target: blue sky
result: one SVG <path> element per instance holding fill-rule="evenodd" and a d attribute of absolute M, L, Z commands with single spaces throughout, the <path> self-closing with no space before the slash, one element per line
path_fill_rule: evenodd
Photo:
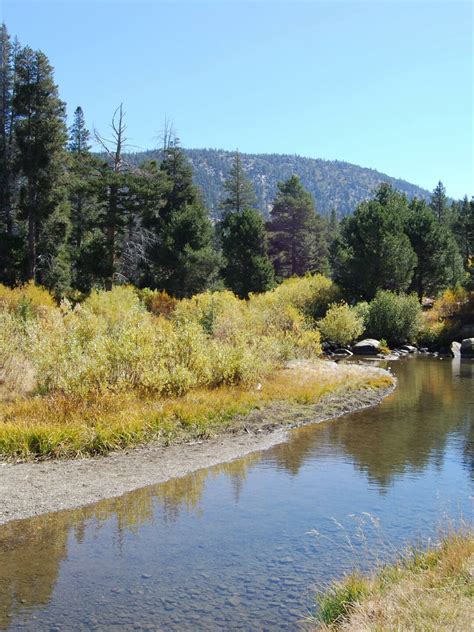
<path fill-rule="evenodd" d="M 44 0 L 0 0 L 0 16 L 22 43 L 44 51 L 55 68 L 57 82 L 70 114 L 78 104 L 83 107 L 88 124 L 105 133 L 114 109 L 122 100 L 127 114 L 128 134 L 132 148 L 155 148 L 165 117 L 172 120 L 184 147 L 214 147 L 251 152 L 288 153 L 320 158 L 344 160 L 400 177 L 432 190 L 440 178 L 453 198 L 474 194 L 473 159 L 473 4 L 469 2 L 388 1 L 308 2 L 279 1 L 242 2 L 166 2 L 131 0 L 67 0 L 52 2 Z"/>

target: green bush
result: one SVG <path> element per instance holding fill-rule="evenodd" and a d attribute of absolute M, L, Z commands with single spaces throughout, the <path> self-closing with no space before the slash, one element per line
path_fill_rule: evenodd
<path fill-rule="evenodd" d="M 324 318 L 318 321 L 318 327 L 324 340 L 332 342 L 339 345 L 346 345 L 360 336 L 364 330 L 364 322 L 362 318 L 355 309 L 344 303 L 339 303 L 330 306 Z"/>
<path fill-rule="evenodd" d="M 398 294 L 390 291 L 379 291 L 376 296 L 369 304 L 366 326 L 366 335 L 375 338 L 384 338 L 390 346 L 394 346 L 415 340 L 420 329 L 422 313 L 421 307 L 415 295 Z"/>

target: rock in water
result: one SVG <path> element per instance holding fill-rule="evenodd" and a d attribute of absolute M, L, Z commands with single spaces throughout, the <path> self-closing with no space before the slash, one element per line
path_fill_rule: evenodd
<path fill-rule="evenodd" d="M 378 354 L 380 346 L 380 341 L 373 339 L 365 339 L 355 344 L 352 348 L 352 352 L 357 355 L 369 355 L 373 356 Z"/>
<path fill-rule="evenodd" d="M 460 350 L 460 354 L 462 358 L 474 358 L 474 338 L 467 338 L 462 340 Z"/>
<path fill-rule="evenodd" d="M 450 348 L 452 355 L 452 357 L 459 357 L 460 355 L 461 349 L 461 345 L 459 342 L 453 341 L 451 344 Z"/>
<path fill-rule="evenodd" d="M 349 357 L 353 355 L 353 354 L 349 349 L 343 348 L 337 348 L 333 353 L 334 356 L 343 357 Z"/>

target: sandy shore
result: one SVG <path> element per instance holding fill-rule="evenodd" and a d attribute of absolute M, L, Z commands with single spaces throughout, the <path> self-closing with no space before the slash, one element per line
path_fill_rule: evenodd
<path fill-rule="evenodd" d="M 319 423 L 364 408 L 378 404 L 393 388 L 373 390 L 364 390 L 329 396 L 314 405 L 298 405 L 277 404 L 243 417 L 232 434 L 224 434 L 206 441 L 178 444 L 167 447 L 150 445 L 111 454 L 105 457 L 60 461 L 49 461 L 16 464 L 0 461 L 0 524 L 13 520 L 27 518 L 54 511 L 76 508 L 107 498 L 115 497 L 138 488 L 179 477 L 202 468 L 233 460 L 255 451 L 267 449 L 286 440 L 289 429 L 311 423 Z"/>

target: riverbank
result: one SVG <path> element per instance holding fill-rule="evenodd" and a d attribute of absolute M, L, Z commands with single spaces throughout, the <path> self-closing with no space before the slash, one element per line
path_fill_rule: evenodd
<path fill-rule="evenodd" d="M 67 460 L 53 460 L 19 463 L 0 461 L 0 478 L 2 482 L 2 501 L 0 507 L 0 523 L 58 510 L 75 508 L 107 498 L 117 496 L 144 486 L 162 482 L 211 465 L 233 460 L 251 452 L 269 448 L 284 441 L 288 428 L 325 421 L 378 403 L 394 389 L 394 379 L 387 371 L 374 367 L 351 364 L 337 364 L 328 361 L 308 362 L 292 362 L 275 377 L 271 387 L 267 384 L 260 385 L 253 393 L 253 405 L 244 413 L 229 415 L 221 410 L 206 434 L 197 439 L 194 427 L 187 435 L 184 427 L 175 435 L 171 445 L 168 437 L 163 437 L 149 445 L 111 453 L 107 456 Z"/>
<path fill-rule="evenodd" d="M 437 547 L 432 547 L 423 552 L 411 552 L 396 563 L 385 567 L 370 578 L 355 574 L 338 583 L 321 599 L 319 616 L 321 624 L 315 629 L 320 632 L 338 631 L 343 632 L 382 630 L 421 630 L 437 632 L 448 631 L 467 631 L 471 629 L 474 618 L 474 532 L 470 530 L 446 536 Z"/>

